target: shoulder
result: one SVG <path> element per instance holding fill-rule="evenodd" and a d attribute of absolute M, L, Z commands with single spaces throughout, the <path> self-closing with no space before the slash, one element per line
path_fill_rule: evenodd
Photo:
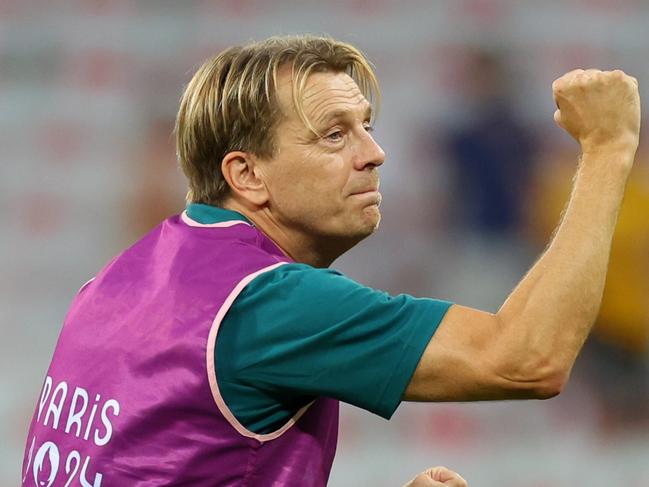
<path fill-rule="evenodd" d="M 246 301 L 246 309 L 251 305 L 269 306 L 271 303 L 285 310 L 293 305 L 298 305 L 302 311 L 311 314 L 321 308 L 330 306 L 334 302 L 340 306 L 346 303 L 355 304 L 361 302 L 386 300 L 390 298 L 388 294 L 363 285 L 335 270 L 315 268 L 305 264 L 290 263 L 275 267 L 266 272 L 260 273 L 251 280 L 238 298 L 239 302 Z"/>
<path fill-rule="evenodd" d="M 300 330 L 301 334 L 310 332 L 320 333 L 322 329 L 350 325 L 354 323 L 370 323 L 374 326 L 388 327 L 396 322 L 404 323 L 411 320 L 441 318 L 450 304 L 445 301 L 415 297 L 405 294 L 393 296 L 386 292 L 363 285 L 335 270 L 314 268 L 308 265 L 292 263 L 281 265 L 260 274 L 250 281 L 233 303 L 231 317 L 246 317 L 247 327 L 256 322 L 262 325 L 265 333 L 275 328 L 281 330 Z"/>

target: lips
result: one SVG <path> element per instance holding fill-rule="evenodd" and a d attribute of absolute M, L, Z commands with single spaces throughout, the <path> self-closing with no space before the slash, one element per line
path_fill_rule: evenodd
<path fill-rule="evenodd" d="M 350 195 L 354 200 L 365 202 L 364 204 L 380 206 L 382 200 L 382 196 L 376 187 L 360 191 L 359 191 Z"/>
<path fill-rule="evenodd" d="M 351 192 L 350 195 L 360 195 L 368 193 L 374 193 L 378 192 L 379 188 L 379 184 L 378 183 L 370 186 L 366 186 L 356 191 Z"/>
<path fill-rule="evenodd" d="M 378 188 L 371 188 L 369 189 L 363 190 L 355 192 L 351 194 L 352 196 L 357 195 L 361 195 L 371 193 L 376 193 L 378 192 Z"/>

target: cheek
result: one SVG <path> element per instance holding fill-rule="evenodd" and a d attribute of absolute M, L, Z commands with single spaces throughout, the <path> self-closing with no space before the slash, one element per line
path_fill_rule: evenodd
<path fill-rule="evenodd" d="M 294 190 L 298 193 L 303 203 L 312 206 L 329 206 L 340 205 L 343 197 L 348 177 L 342 165 L 337 160 L 331 161 L 322 160 L 314 164 L 304 165 L 297 173 L 292 175 L 292 180 L 294 184 Z"/>
<path fill-rule="evenodd" d="M 326 179 L 312 171 L 305 170 L 304 166 L 296 165 L 296 167 L 276 175 L 270 185 L 271 189 L 271 202 L 275 210 L 289 220 L 303 220 L 310 215 L 312 217 L 322 217 L 327 204 L 334 194 L 326 185 Z"/>
<path fill-rule="evenodd" d="M 350 173 L 349 169 L 345 163 L 345 158 L 338 154 L 307 154 L 291 156 L 291 162 L 276 167 L 269 184 L 271 191 L 271 200 L 275 208 L 290 219 L 302 219 L 309 214 L 313 218 L 331 217 L 344 212 L 346 201 L 344 197 Z"/>

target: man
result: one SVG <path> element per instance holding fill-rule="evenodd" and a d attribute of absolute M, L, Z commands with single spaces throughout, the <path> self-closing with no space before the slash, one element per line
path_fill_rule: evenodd
<path fill-rule="evenodd" d="M 325 485 L 336 448 L 339 399 L 389 418 L 401 401 L 431 401 L 546 398 L 559 394 L 596 315 L 602 292 L 612 231 L 639 138 L 639 99 L 636 81 L 621 72 L 574 71 L 557 80 L 552 88 L 559 107 L 554 119 L 581 143 L 582 155 L 571 199 L 552 243 L 495 315 L 437 300 L 388 295 L 360 285 L 327 268 L 335 259 L 377 229 L 380 219 L 379 168 L 385 156 L 371 136 L 372 104 L 378 93 L 375 76 L 363 55 L 352 46 L 328 38 L 282 37 L 226 50 L 200 68 L 183 94 L 176 128 L 179 161 L 189 181 L 188 208 L 182 215 L 170 218 L 110 263 L 79 292 L 67 316 L 30 428 L 24 462 L 25 485 L 78 476 L 91 485 L 187 485 Z M 453 472 L 418 476 L 411 485 L 466 485 Z"/>

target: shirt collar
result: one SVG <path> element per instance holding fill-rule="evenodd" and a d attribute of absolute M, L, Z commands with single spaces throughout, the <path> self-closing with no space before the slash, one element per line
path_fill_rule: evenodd
<path fill-rule="evenodd" d="M 205 225 L 234 221 L 242 221 L 251 225 L 253 224 L 242 214 L 236 211 L 209 205 L 198 203 L 190 203 L 186 210 L 187 216 L 198 223 Z"/>

